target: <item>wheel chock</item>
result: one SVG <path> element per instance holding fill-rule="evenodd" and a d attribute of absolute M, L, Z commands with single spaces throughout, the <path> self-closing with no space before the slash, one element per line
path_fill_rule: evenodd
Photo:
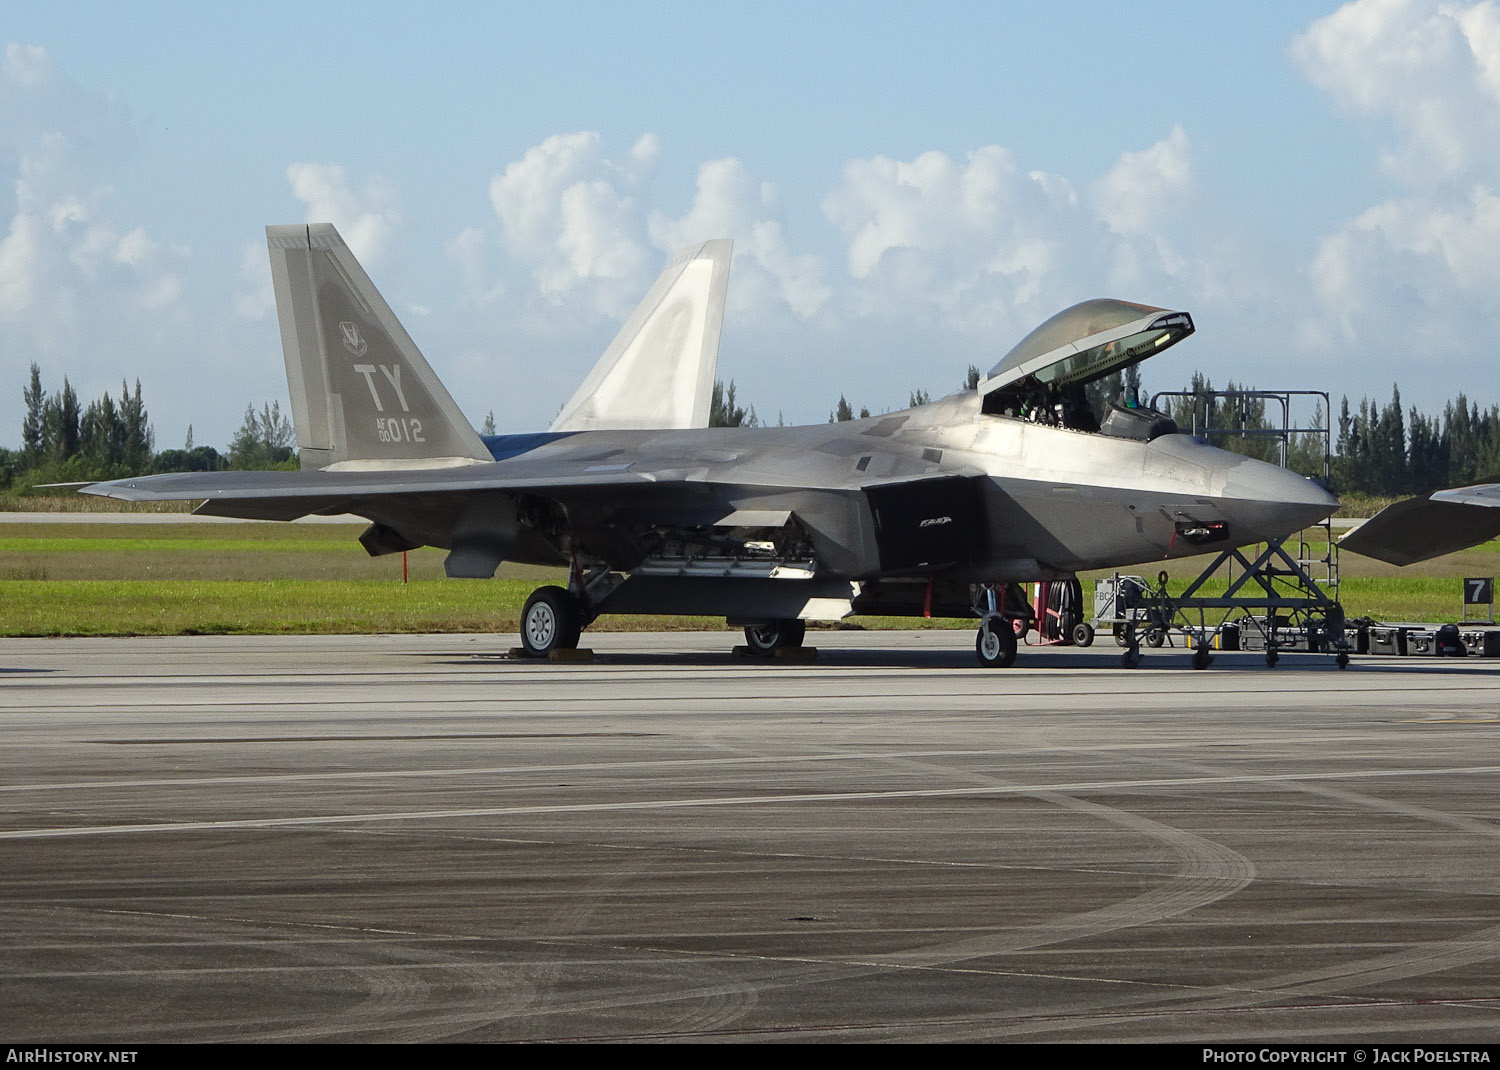
<path fill-rule="evenodd" d="M 594 651 L 590 648 L 557 648 L 549 652 L 547 660 L 553 662 L 588 662 L 594 660 Z"/>
<path fill-rule="evenodd" d="M 818 652 L 816 647 L 776 647 L 769 657 L 774 659 L 796 661 L 810 661 L 816 659 Z M 760 661 L 766 660 L 766 655 L 758 653 L 747 645 L 742 644 L 733 646 L 731 656 L 738 659 L 748 659 Z"/>
<path fill-rule="evenodd" d="M 558 648 L 549 652 L 546 660 L 556 662 L 583 662 L 592 661 L 594 657 L 593 649 L 581 648 L 568 649 Z M 511 647 L 508 652 L 508 658 L 512 660 L 535 660 L 524 647 Z"/>
<path fill-rule="evenodd" d="M 788 647 L 776 647 L 773 654 L 774 659 L 793 661 L 810 661 L 816 659 L 819 651 L 814 647 Z"/>

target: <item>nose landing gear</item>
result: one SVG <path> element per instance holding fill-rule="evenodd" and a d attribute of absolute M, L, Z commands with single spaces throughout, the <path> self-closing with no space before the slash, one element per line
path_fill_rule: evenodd
<path fill-rule="evenodd" d="M 988 668 L 1007 668 L 1015 662 L 1017 651 L 1017 640 L 1014 627 L 1008 619 L 996 615 L 986 617 L 980 624 L 976 639 L 976 654 L 981 665 Z"/>

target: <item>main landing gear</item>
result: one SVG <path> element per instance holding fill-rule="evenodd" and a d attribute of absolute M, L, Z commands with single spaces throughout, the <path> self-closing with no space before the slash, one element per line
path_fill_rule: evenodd
<path fill-rule="evenodd" d="M 526 602 L 521 615 L 521 643 L 528 657 L 546 658 L 555 650 L 576 649 L 583 625 L 583 613 L 578 599 L 566 589 L 555 586 L 544 586 L 533 592 Z"/>
<path fill-rule="evenodd" d="M 768 622 L 764 624 L 748 626 L 744 629 L 748 651 L 756 656 L 773 657 L 778 649 L 787 648 L 800 648 L 804 643 L 806 627 L 804 621 L 797 619 L 782 619 Z"/>

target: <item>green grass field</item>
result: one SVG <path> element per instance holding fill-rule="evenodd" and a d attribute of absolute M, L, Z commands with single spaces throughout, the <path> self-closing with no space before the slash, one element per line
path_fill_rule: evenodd
<path fill-rule="evenodd" d="M 0 636 L 273 633 L 514 632 L 525 597 L 539 584 L 564 582 L 561 570 L 505 565 L 492 581 L 448 581 L 443 576 L 443 551 L 423 549 L 407 555 L 409 582 L 402 584 L 402 555 L 369 558 L 355 540 L 361 526 L 340 524 L 6 523 L 0 512 Z M 1342 596 L 1348 616 L 1392 620 L 1457 620 L 1461 609 L 1460 577 L 1500 575 L 1499 541 L 1403 571 L 1344 554 Z M 724 628 L 723 618 L 605 617 L 592 626 L 600 630 Z M 854 618 L 844 627 L 971 627 L 968 621 L 928 621 L 906 618 Z M 1175 591 L 1201 568 L 1207 557 L 1174 561 L 1167 566 Z M 1163 563 L 1150 562 L 1119 570 L 1155 578 Z M 1092 606 L 1092 580 L 1108 572 L 1085 575 L 1085 606 Z M 1317 544 L 1307 547 L 1310 557 L 1327 552 Z"/>

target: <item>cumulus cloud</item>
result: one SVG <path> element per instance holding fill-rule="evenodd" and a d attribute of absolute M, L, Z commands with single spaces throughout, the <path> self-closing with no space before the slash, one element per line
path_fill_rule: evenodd
<path fill-rule="evenodd" d="M 845 237 L 848 271 L 855 281 L 852 306 L 858 315 L 880 316 L 885 308 L 911 315 L 923 308 L 932 318 L 971 333 L 1015 335 L 1073 301 L 1122 287 L 1129 293 L 1183 272 L 1185 262 L 1163 237 L 1163 229 L 1193 184 L 1190 141 L 1180 125 L 1155 146 L 1123 154 L 1103 177 L 1081 188 L 1064 176 L 1024 167 L 1008 147 L 988 146 L 972 151 L 962 160 L 931 151 L 906 162 L 881 156 L 847 162 L 841 185 L 824 199 L 823 212 Z"/>
<path fill-rule="evenodd" d="M 649 229 L 652 241 L 666 252 L 717 237 L 735 237 L 735 263 L 729 307 L 754 312 L 768 311 L 767 306 L 780 302 L 803 320 L 815 315 L 830 298 L 830 291 L 823 281 L 823 264 L 817 256 L 793 253 L 783 228 L 775 186 L 757 179 L 739 159 L 727 158 L 704 163 L 699 168 L 694 199 L 687 213 L 676 219 L 658 211 L 650 216 Z"/>
<path fill-rule="evenodd" d="M 1398 352 L 1417 359 L 1459 359 L 1500 328 L 1500 303 L 1493 284 L 1500 270 L 1500 45 L 1500 7 L 1490 0 L 1480 3 L 1436 3 L 1413 0 L 1359 0 L 1314 23 L 1293 44 L 1292 53 L 1312 81 L 1342 104 L 1374 120 L 1389 142 L 1378 161 L 1383 172 L 1407 185 L 1409 194 L 1371 206 L 1324 235 L 1306 269 L 1318 309 L 1301 328 L 1304 342 L 1327 351 Z"/>
<path fill-rule="evenodd" d="M 0 321 L 15 322 L 35 303 L 37 274 L 33 268 L 41 262 L 43 238 L 41 222 L 34 216 L 20 212 L 12 218 L 8 232 L 0 242 Z"/>
<path fill-rule="evenodd" d="M 1447 179 L 1476 166 L 1493 166 L 1500 157 L 1495 135 L 1500 131 L 1500 9 L 1492 2 L 1464 4 L 1409 0 L 1358 0 L 1315 22 L 1293 43 L 1292 54 L 1311 81 L 1348 107 L 1391 124 L 1398 142 L 1382 156 L 1382 166 L 1393 175 L 1413 184 Z"/>
<path fill-rule="evenodd" d="M 598 311 L 618 312 L 627 292 L 638 283 L 649 262 L 644 213 L 636 194 L 653 169 L 660 143 L 652 134 L 641 138 L 624 157 L 611 157 L 595 131 L 550 136 L 492 179 L 489 190 L 492 207 L 500 223 L 505 253 L 530 270 L 542 294 L 558 299 L 573 293 L 587 291 Z"/>
<path fill-rule="evenodd" d="M 232 298 L 236 314 L 248 319 L 265 319 L 274 311 L 275 301 L 268 256 L 264 242 L 250 241 L 241 246 L 240 267 L 240 280 L 243 288 Z"/>
<path fill-rule="evenodd" d="M 603 339 L 635 305 L 669 253 L 713 237 L 736 240 L 726 328 L 726 355 L 744 343 L 756 359 L 730 371 L 748 391 L 759 381 L 768 393 L 807 378 L 836 334 L 842 347 L 863 353 L 862 366 L 871 377 L 900 375 L 905 386 L 877 389 L 898 401 L 911 388 L 913 344 L 952 364 L 955 383 L 968 360 L 987 365 L 1040 320 L 1081 299 L 1111 292 L 1168 302 L 1212 293 L 1222 299 L 1226 270 L 1217 261 L 1177 252 L 1169 240 L 1196 188 L 1192 142 L 1184 128 L 1173 125 L 1160 141 L 1123 154 L 1101 175 L 1078 179 L 1024 166 L 1009 148 L 985 145 L 959 158 L 932 151 L 904 161 L 883 156 L 851 160 L 821 205 L 843 246 L 844 273 L 838 279 L 788 231 L 776 186 L 734 157 L 700 163 L 690 204 L 657 204 L 652 180 L 661 145 L 648 135 L 626 152 L 612 151 L 595 132 L 560 133 L 534 146 L 493 178 L 489 188 L 496 226 L 463 228 L 445 246 L 466 302 L 498 305 L 487 314 L 508 324 L 499 341 L 470 343 L 475 354 L 489 346 L 537 350 L 531 340 L 582 334 L 583 326 Z M 561 401 L 596 350 L 589 349 L 572 370 L 547 367 L 539 373 L 568 380 L 555 386 Z"/>
<path fill-rule="evenodd" d="M 1179 208 L 1194 186 L 1190 141 L 1181 125 L 1176 125 L 1167 137 L 1145 150 L 1124 153 L 1094 187 L 1093 195 L 1099 214 L 1112 231 L 1122 234 L 1158 234 L 1170 212 Z"/>
<path fill-rule="evenodd" d="M 503 297 L 507 289 L 504 282 L 493 277 L 490 259 L 489 240 L 479 227 L 467 227 L 444 245 L 447 256 L 458 268 L 462 281 L 463 301 L 476 305 L 487 305 Z"/>
<path fill-rule="evenodd" d="M 880 156 L 846 163 L 841 185 L 824 199 L 823 212 L 845 237 L 848 273 L 856 280 L 853 305 L 856 315 L 881 315 L 883 309 L 898 309 L 911 316 L 923 306 L 950 322 L 992 329 L 1009 323 L 1013 305 L 1035 312 L 1038 301 L 1049 301 L 1065 258 L 1064 250 L 1085 226 L 1073 184 L 1058 176 L 1024 170 L 1011 151 L 998 145 L 972 150 L 962 162 L 939 152 L 927 152 L 907 162 Z"/>
<path fill-rule="evenodd" d="M 0 185 L 10 197 L 2 203 L 10 215 L 0 242 L 0 324 L 8 327 L 4 339 L 8 352 L 44 353 L 94 330 L 118 331 L 134 311 L 156 315 L 181 312 L 183 250 L 165 249 L 142 228 L 112 219 L 112 189 L 103 174 L 133 146 L 130 117 L 113 101 L 80 90 L 39 46 L 10 43 L 0 64 Z"/>
<path fill-rule="evenodd" d="M 1326 315 L 1304 328 L 1304 339 L 1321 348 L 1374 346 L 1387 351 L 1394 349 L 1420 358 L 1455 359 L 1472 352 L 1500 323 L 1500 295 L 1493 281 L 1500 276 L 1500 197 L 1486 187 L 1474 187 L 1466 200 L 1440 206 L 1416 197 L 1377 204 L 1322 239 L 1308 270 L 1314 293 Z"/>
<path fill-rule="evenodd" d="M 290 164 L 285 172 L 294 196 L 306 204 L 306 222 L 326 222 L 334 224 L 356 257 L 367 265 L 379 259 L 400 219 L 394 184 L 378 176 L 372 177 L 357 189 L 351 184 L 344 167 L 332 164 L 303 162 Z"/>
<path fill-rule="evenodd" d="M 729 157 L 700 165 L 693 201 L 681 215 L 653 203 L 652 181 L 661 149 L 659 137 L 646 133 L 625 153 L 612 154 L 597 133 L 585 131 L 552 136 L 527 151 L 492 179 L 488 192 L 500 228 L 494 258 L 484 232 L 468 227 L 447 244 L 448 256 L 460 269 L 469 299 L 483 302 L 519 288 L 504 285 L 505 265 L 518 267 L 529 276 L 530 289 L 556 308 L 575 308 L 606 318 L 628 314 L 669 254 L 683 247 L 717 237 L 735 238 L 735 264 L 729 306 L 739 314 L 774 317 L 789 312 L 800 318 L 812 317 L 829 299 L 819 258 L 794 251 L 785 231 L 774 186 L 757 179 L 741 161 Z"/>
<path fill-rule="evenodd" d="M 45 83 L 51 75 L 51 63 L 43 47 L 16 43 L 7 43 L 5 50 L 5 59 L 0 68 L 6 78 L 19 85 L 27 87 L 38 87 Z"/>

